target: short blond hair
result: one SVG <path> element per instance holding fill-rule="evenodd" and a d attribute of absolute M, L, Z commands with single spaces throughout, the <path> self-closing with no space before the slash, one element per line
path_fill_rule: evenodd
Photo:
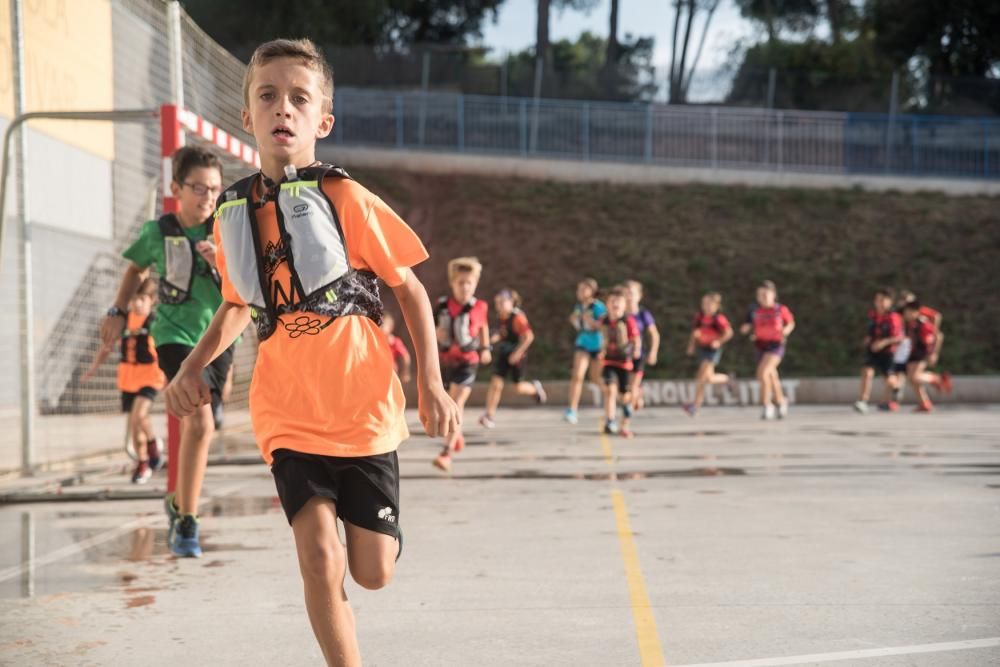
<path fill-rule="evenodd" d="M 256 68 L 279 58 L 289 58 L 299 60 L 302 64 L 320 75 L 323 95 L 323 113 L 332 112 L 334 90 L 333 69 L 316 45 L 309 38 L 301 39 L 277 39 L 259 45 L 251 57 L 243 79 L 243 98 L 245 107 L 249 109 L 249 88 Z"/>
<path fill-rule="evenodd" d="M 449 283 L 453 282 L 459 274 L 466 273 L 471 273 L 474 279 L 478 282 L 482 272 L 482 266 L 477 257 L 460 257 L 450 260 L 447 267 Z"/>

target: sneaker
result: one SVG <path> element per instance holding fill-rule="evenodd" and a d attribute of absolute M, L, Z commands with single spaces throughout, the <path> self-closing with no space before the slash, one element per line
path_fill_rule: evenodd
<path fill-rule="evenodd" d="M 613 434 L 618 433 L 618 425 L 616 420 L 612 419 L 606 421 L 603 432 L 606 434 Z"/>
<path fill-rule="evenodd" d="M 769 405 L 764 406 L 761 418 L 763 420 L 774 420 L 776 415 L 775 411 L 775 407 L 771 404 L 767 404 Z"/>
<path fill-rule="evenodd" d="M 163 456 L 163 444 L 161 439 L 157 437 L 148 442 L 149 466 L 155 472 L 161 470 L 163 467 L 165 462 Z"/>
<path fill-rule="evenodd" d="M 437 468 L 444 472 L 449 472 L 451 467 L 451 459 L 450 455 L 446 454 L 441 454 L 432 461 L 432 465 Z"/>
<path fill-rule="evenodd" d="M 903 401 L 903 395 L 904 391 L 902 387 L 898 387 L 892 391 L 892 402 L 899 403 Z"/>
<path fill-rule="evenodd" d="M 479 419 L 478 421 L 480 425 L 487 429 L 491 429 L 495 428 L 496 424 L 494 420 L 488 415 L 484 413 Z"/>
<path fill-rule="evenodd" d="M 861 414 L 868 414 L 869 410 L 868 402 L 859 400 L 854 403 L 853 406 L 855 411 Z"/>
<path fill-rule="evenodd" d="M 578 422 L 577 412 L 572 409 L 567 409 L 564 413 L 564 421 L 575 426 Z"/>
<path fill-rule="evenodd" d="M 544 405 L 547 401 L 547 394 L 539 380 L 534 380 L 532 383 L 535 389 L 536 393 L 536 402 L 540 405 Z"/>
<path fill-rule="evenodd" d="M 696 416 L 698 410 L 696 406 L 692 403 L 685 403 L 681 405 L 681 409 L 691 417 Z"/>
<path fill-rule="evenodd" d="M 456 452 L 460 452 L 464 449 L 465 445 L 464 435 L 462 433 L 458 433 L 456 438 L 453 444 L 453 450 Z"/>
<path fill-rule="evenodd" d="M 131 478 L 131 482 L 134 484 L 146 484 L 152 476 L 153 472 L 148 461 L 139 461 L 135 469 Z"/>
<path fill-rule="evenodd" d="M 789 408 L 789 403 L 787 399 L 777 406 L 777 419 L 783 419 L 788 416 Z"/>
<path fill-rule="evenodd" d="M 172 533 L 169 545 L 172 553 L 179 557 L 199 557 L 203 554 L 199 541 L 199 520 L 195 515 L 185 514 L 175 521 L 175 528 Z"/>
<path fill-rule="evenodd" d="M 217 431 L 222 428 L 224 421 L 224 411 L 222 401 L 212 401 L 212 412 L 215 430 Z"/>
<path fill-rule="evenodd" d="M 891 401 L 880 403 L 877 408 L 881 411 L 890 412 L 895 412 L 899 410 L 899 405 L 896 401 L 892 400 Z"/>
<path fill-rule="evenodd" d="M 175 493 L 170 493 L 165 496 L 164 503 L 164 508 L 169 522 L 167 541 L 169 545 L 173 538 L 173 534 L 176 527 L 177 521 L 180 517 L 179 510 L 175 503 Z"/>
<path fill-rule="evenodd" d="M 950 373 L 944 372 L 941 374 L 940 389 L 943 393 L 950 394 L 953 389 L 952 378 Z"/>
<path fill-rule="evenodd" d="M 921 413 L 931 413 L 934 409 L 933 405 L 930 401 L 926 401 L 918 404 L 918 405 L 914 410 L 914 412 Z"/>
<path fill-rule="evenodd" d="M 618 434 L 623 438 L 630 439 L 634 438 L 635 436 L 634 432 L 624 427 L 620 429 Z"/>

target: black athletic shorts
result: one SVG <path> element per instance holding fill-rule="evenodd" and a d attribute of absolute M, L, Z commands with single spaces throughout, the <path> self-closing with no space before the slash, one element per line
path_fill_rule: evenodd
<path fill-rule="evenodd" d="M 147 398 L 151 401 L 155 400 L 158 392 L 153 387 L 145 386 L 140 388 L 137 392 L 121 392 L 121 398 L 122 412 L 126 413 L 130 413 L 136 396 L 142 396 Z"/>
<path fill-rule="evenodd" d="M 617 384 L 619 393 L 624 395 L 630 390 L 631 371 L 617 366 L 605 365 L 602 370 L 602 376 L 603 380 L 606 385 L 613 385 Z"/>
<path fill-rule="evenodd" d="M 892 374 L 894 365 L 894 353 L 890 351 L 884 351 L 875 353 L 868 349 L 863 366 L 874 369 L 876 374 L 886 376 Z"/>
<path fill-rule="evenodd" d="M 516 383 L 520 383 L 524 376 L 526 359 L 524 356 L 519 364 L 514 365 L 509 363 L 509 354 L 499 354 L 495 360 L 492 373 L 494 377 L 509 378 Z"/>
<path fill-rule="evenodd" d="M 336 505 L 338 516 L 343 520 L 365 529 L 399 538 L 399 466 L 396 452 L 364 457 L 336 457 L 302 453 L 284 449 L 273 451 L 272 472 L 281 504 L 290 525 L 298 511 L 315 495 L 332 500 Z"/>
<path fill-rule="evenodd" d="M 449 389 L 452 384 L 460 386 L 471 386 L 475 380 L 478 368 L 478 364 L 461 364 L 457 365 L 442 365 L 441 370 L 442 372 L 444 388 Z"/>
<path fill-rule="evenodd" d="M 221 354 L 207 367 L 203 371 L 202 376 L 209 388 L 212 395 L 213 406 L 221 402 L 221 397 L 228 373 L 233 361 L 234 347 L 231 346 Z M 190 354 L 194 348 L 185 345 L 172 343 L 156 346 L 157 354 L 160 368 L 164 371 L 168 381 L 172 380 L 179 370 L 181 364 Z"/>

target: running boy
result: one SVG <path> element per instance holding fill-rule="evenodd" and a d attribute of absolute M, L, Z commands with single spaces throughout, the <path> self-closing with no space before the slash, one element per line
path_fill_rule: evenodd
<path fill-rule="evenodd" d="M 401 339 L 394 335 L 395 320 L 392 314 L 387 312 L 383 314 L 381 328 L 386 337 L 392 356 L 394 370 L 399 377 L 401 382 L 405 384 L 409 383 L 411 378 L 411 358 L 406 346 Z"/>
<path fill-rule="evenodd" d="M 927 371 L 929 357 L 936 346 L 935 323 L 921 315 L 921 304 L 914 299 L 903 306 L 903 318 L 905 322 L 906 334 L 911 340 L 911 351 L 907 366 L 907 375 L 919 401 L 915 412 L 932 412 L 933 406 L 926 389 L 927 383 L 943 393 L 950 393 L 952 389 L 951 376 L 947 373 L 940 374 Z"/>
<path fill-rule="evenodd" d="M 482 266 L 475 257 L 462 257 L 451 260 L 448 265 L 448 273 L 452 296 L 439 298 L 436 311 L 437 335 L 444 385 L 458 407 L 460 421 L 480 363 L 489 364 L 492 360 L 488 324 L 488 303 L 475 298 L 474 293 L 481 276 Z M 449 434 L 442 452 L 432 462 L 435 467 L 447 472 L 451 466 L 451 453 L 461 451 L 464 447 L 464 437 L 460 428 Z"/>
<path fill-rule="evenodd" d="M 653 316 L 650 311 L 642 306 L 643 290 L 642 284 L 636 280 L 629 280 L 624 283 L 626 291 L 627 311 L 634 319 L 640 331 L 641 349 L 640 357 L 636 364 L 632 377 L 630 390 L 633 409 L 638 411 L 643 405 L 643 400 L 641 384 L 643 379 L 646 366 L 653 366 L 657 363 L 661 337 Z"/>
<path fill-rule="evenodd" d="M 150 331 L 157 344 L 158 362 L 168 380 L 173 378 L 202 335 L 222 301 L 215 264 L 216 246 L 208 237 L 217 196 L 221 190 L 222 168 L 218 157 L 209 151 L 196 147 L 184 147 L 173 154 L 171 192 L 180 207 L 176 214 L 165 214 L 158 220 L 145 223 L 138 238 L 122 255 L 129 261 L 115 300 L 102 324 L 102 338 L 106 346 L 120 338 L 127 322 L 127 305 L 152 265 L 160 275 L 158 315 Z M 204 378 L 211 394 L 212 404 L 200 406 L 180 421 L 180 460 L 169 463 L 178 467 L 176 494 L 167 495 L 165 506 L 169 521 L 168 545 L 176 556 L 193 557 L 201 555 L 197 512 L 210 443 L 214 432 L 213 406 L 221 403 L 224 384 L 232 362 L 232 350 L 226 350 L 204 368 Z"/>
<path fill-rule="evenodd" d="M 617 433 L 623 437 L 630 438 L 635 437 L 629 428 L 632 412 L 631 375 L 636 363 L 641 358 L 641 335 L 634 317 L 627 313 L 626 287 L 620 286 L 612 289 L 607 298 L 607 313 L 600 321 L 603 330 L 602 377 L 604 384 L 605 410 L 606 421 L 604 431 L 609 434 Z M 619 427 L 617 420 L 616 399 L 621 396 L 623 418 Z"/>
<path fill-rule="evenodd" d="M 695 376 L 696 388 L 693 402 L 684 404 L 682 408 L 692 417 L 696 415 L 703 403 L 706 385 L 714 385 L 730 383 L 731 379 L 729 375 L 715 372 L 721 360 L 723 346 L 735 335 L 727 317 L 720 311 L 722 299 L 718 292 L 709 292 L 702 297 L 700 310 L 694 317 L 693 329 L 689 337 L 687 348 L 687 356 L 693 356 L 697 353 L 699 365 Z"/>
<path fill-rule="evenodd" d="M 524 379 L 524 374 L 527 350 L 534 341 L 535 337 L 527 317 L 520 308 L 522 298 L 516 291 L 506 288 L 497 293 L 494 302 L 498 315 L 498 328 L 491 341 L 496 351 L 492 375 L 486 398 L 486 409 L 478 422 L 484 427 L 490 429 L 495 427 L 494 418 L 502 396 L 505 380 L 508 376 L 514 381 L 517 394 L 525 396 L 534 396 L 538 404 L 544 404 L 548 397 L 541 383 L 537 379 L 530 382 Z"/>
<path fill-rule="evenodd" d="M 382 308 L 377 277 L 390 286 L 399 301 L 416 349 L 420 420 L 430 436 L 447 436 L 457 427 L 458 411 L 442 386 L 435 350 L 433 314 L 426 292 L 410 268 L 428 257 L 417 236 L 386 204 L 340 170 L 315 162 L 315 143 L 332 131 L 332 70 L 310 40 L 281 40 L 264 43 L 253 53 L 244 80 L 243 126 L 255 136 L 263 170 L 233 185 L 223 194 L 215 228 L 224 300 L 207 330 L 166 391 L 169 410 L 187 416 L 210 402 L 209 388 L 201 373 L 253 320 L 261 340 L 250 392 L 251 417 L 258 445 L 274 476 L 278 494 L 294 536 L 310 622 L 328 665 L 361 665 L 353 614 L 342 587 L 347 567 L 358 584 L 374 590 L 389 582 L 400 547 L 397 446 L 407 437 L 403 394 L 385 338 L 378 329 Z M 344 521 L 346 548 L 340 542 L 336 519 Z"/>
<path fill-rule="evenodd" d="M 788 403 L 782 390 L 778 368 L 783 359 L 787 339 L 795 327 L 794 317 L 787 307 L 777 302 L 776 286 L 771 280 L 764 280 L 756 291 L 756 304 L 751 308 L 746 321 L 739 330 L 745 335 L 749 334 L 755 345 L 758 362 L 756 373 L 756 377 L 760 385 L 761 400 L 763 407 L 762 419 L 770 420 L 775 418 L 775 405 L 777 409 L 777 418 L 782 419 L 788 414 Z"/>
<path fill-rule="evenodd" d="M 594 278 L 585 278 L 577 285 L 576 294 L 577 302 L 569 318 L 570 325 L 578 332 L 576 337 L 569 389 L 569 405 L 564 414 L 564 420 L 573 425 L 578 422 L 578 409 L 585 378 L 589 368 L 592 378 L 600 367 L 598 360 L 603 345 L 600 321 L 607 313 L 605 305 L 596 298 L 598 283 Z"/>
<path fill-rule="evenodd" d="M 153 431 L 149 413 L 158 391 L 162 390 L 165 384 L 165 376 L 158 363 L 154 340 L 150 333 L 155 317 L 153 306 L 157 289 L 156 281 L 151 278 L 145 278 L 128 304 L 127 324 L 120 339 L 120 358 L 117 370 L 117 384 L 121 394 L 122 411 L 127 413 L 127 436 L 137 462 L 131 481 L 135 484 L 145 484 L 154 472 L 162 467 L 161 444 Z M 110 353 L 113 346 L 102 345 L 92 364 L 80 379 L 85 382 L 91 378 Z"/>
<path fill-rule="evenodd" d="M 857 412 L 864 414 L 868 412 L 868 401 L 870 397 L 874 375 L 879 374 L 885 378 L 885 401 L 879 405 L 880 409 L 891 411 L 898 410 L 898 404 L 893 395 L 897 387 L 898 378 L 894 371 L 894 356 L 896 348 L 903 339 L 903 325 L 901 316 L 893 310 L 893 294 L 891 288 L 881 288 L 875 292 L 872 309 L 868 312 L 868 332 L 863 341 L 865 348 L 865 358 L 861 373 L 861 382 L 859 400 L 855 402 L 854 407 Z"/>

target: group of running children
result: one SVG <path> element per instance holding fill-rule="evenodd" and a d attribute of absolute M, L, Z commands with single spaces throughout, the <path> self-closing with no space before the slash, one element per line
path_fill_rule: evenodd
<path fill-rule="evenodd" d="M 479 365 L 494 364 L 482 426 L 492 428 L 506 379 L 514 381 L 519 394 L 547 400 L 540 382 L 525 380 L 525 358 L 534 336 L 514 289 L 497 292 L 498 329 L 490 335 L 487 304 L 473 297 L 483 266 L 473 257 L 453 259 L 447 267 L 452 294 L 433 305 L 411 268 L 429 257 L 420 240 L 389 206 L 341 169 L 316 161 L 315 144 L 333 131 L 333 72 L 312 41 L 278 39 L 259 46 L 252 56 L 243 81 L 242 125 L 256 139 L 262 170 L 223 189 L 221 162 L 209 150 L 186 146 L 173 156 L 171 193 L 179 208 L 145 224 L 137 240 L 123 253 L 128 262 L 114 301 L 101 324 L 102 356 L 121 344 L 119 383 L 139 464 L 132 480 L 143 482 L 163 460 L 162 449 L 149 424 L 149 405 L 163 385 L 167 410 L 181 421 L 176 491 L 165 498 L 169 548 L 176 557 L 201 556 L 199 508 L 208 450 L 231 371 L 233 343 L 252 322 L 260 342 L 248 401 L 255 440 L 270 470 L 295 542 L 308 617 L 328 665 L 361 665 L 353 614 L 343 585 L 347 571 L 363 588 L 378 589 L 389 583 L 402 548 L 397 447 L 409 436 L 401 381 L 416 381 L 419 420 L 428 436 L 446 441 L 434 465 L 448 470 L 452 454 L 464 447 L 460 415 Z M 642 287 L 633 281 L 611 289 L 602 304 L 594 280 L 581 281 L 570 322 L 577 332 L 567 421 L 575 423 L 586 368 L 599 369 L 605 386 L 605 430 L 630 438 L 629 417 L 640 406 L 643 366 L 656 364 L 660 338 L 653 317 L 641 307 Z M 767 281 L 757 288 L 757 304 L 741 328 L 756 343 L 765 419 L 788 413 L 777 370 L 795 323 L 788 308 L 776 302 L 775 286 Z M 694 416 L 702 403 L 705 385 L 732 381 L 715 370 L 733 329 L 720 310 L 720 295 L 706 293 L 689 337 L 688 352 L 700 359 L 696 397 L 685 409 Z M 903 306 L 911 345 L 908 368 L 913 383 L 947 382 L 925 371 L 940 350 L 939 328 L 915 302 Z M 882 299 L 877 301 L 871 336 L 872 368 L 884 369 L 889 353 L 906 341 Z M 392 332 L 393 321 L 384 311 L 378 280 L 394 293 L 413 344 L 415 363 Z M 158 286 L 148 278 L 152 266 L 160 276 Z M 616 419 L 619 398 L 624 417 Z M 343 521 L 345 544 L 337 531 Z"/>

